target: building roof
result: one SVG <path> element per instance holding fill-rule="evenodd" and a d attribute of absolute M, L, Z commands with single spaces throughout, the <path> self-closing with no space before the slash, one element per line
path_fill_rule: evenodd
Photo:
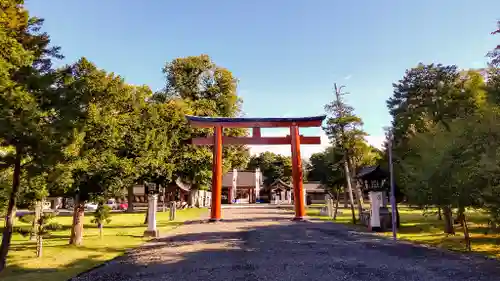
<path fill-rule="evenodd" d="M 237 171 L 237 181 L 236 186 L 240 186 L 255 187 L 255 172 L 253 171 Z M 233 172 L 231 171 L 223 175 L 222 184 L 223 187 L 230 187 L 232 186 L 233 178 Z M 262 186 L 262 173 L 260 173 L 260 183 Z"/>
<path fill-rule="evenodd" d="M 303 187 L 306 192 L 325 192 L 325 190 L 320 182 L 308 182 L 303 184 Z"/>
<path fill-rule="evenodd" d="M 382 169 L 381 169 L 379 165 L 375 166 L 366 166 L 361 168 L 358 172 L 356 176 L 356 178 L 364 180 L 380 180 L 384 179 L 388 177 L 388 173 Z"/>
<path fill-rule="evenodd" d="M 177 186 L 181 189 L 185 191 L 189 191 L 191 189 L 191 185 L 187 183 L 184 183 L 180 177 L 178 177 L 175 182 Z"/>
<path fill-rule="evenodd" d="M 276 189 L 282 187 L 289 189 L 293 189 L 293 187 L 292 185 L 285 182 L 280 179 L 277 179 L 270 185 L 271 189 Z"/>
<path fill-rule="evenodd" d="M 321 193 L 325 192 L 325 190 L 320 182 L 306 182 L 308 183 L 303 183 L 303 187 L 306 192 L 314 193 Z M 293 185 L 285 182 L 279 179 L 278 179 L 272 183 L 269 187 L 273 190 L 282 187 L 286 188 L 293 189 Z"/>

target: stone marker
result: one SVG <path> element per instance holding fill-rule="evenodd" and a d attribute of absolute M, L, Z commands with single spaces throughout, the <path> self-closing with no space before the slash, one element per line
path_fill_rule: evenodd
<path fill-rule="evenodd" d="M 176 203 L 175 201 L 171 201 L 170 203 L 170 207 L 169 220 L 171 221 L 175 220 L 176 214 Z"/>
<path fill-rule="evenodd" d="M 382 203 L 383 197 L 382 192 L 378 191 L 370 191 L 369 194 L 371 204 L 370 221 L 370 229 L 373 231 L 381 231 L 380 218 L 380 206 L 381 208 L 383 201 Z"/>
<path fill-rule="evenodd" d="M 147 229 L 144 233 L 144 237 L 158 237 L 159 233 L 156 227 L 156 219 L 157 203 L 158 195 L 156 194 L 150 194 L 148 197 L 148 225 Z"/>

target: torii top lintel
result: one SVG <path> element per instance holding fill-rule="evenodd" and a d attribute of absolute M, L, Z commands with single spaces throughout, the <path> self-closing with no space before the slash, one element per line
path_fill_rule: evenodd
<path fill-rule="evenodd" d="M 302 127 L 320 127 L 326 116 L 322 115 L 323 116 L 301 117 L 267 118 L 255 118 L 239 117 L 235 118 L 227 117 L 211 117 L 189 116 L 185 116 L 190 124 L 195 127 L 204 127 L 204 128 L 221 126 L 227 128 L 266 128 L 289 127 L 293 126 Z"/>

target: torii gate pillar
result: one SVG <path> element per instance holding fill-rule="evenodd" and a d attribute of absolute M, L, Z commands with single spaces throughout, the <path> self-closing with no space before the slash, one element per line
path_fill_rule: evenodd
<path fill-rule="evenodd" d="M 295 216 L 294 220 L 303 220 L 306 214 L 305 209 L 305 204 L 304 200 L 305 196 L 305 192 L 303 188 L 303 175 L 302 162 L 300 154 L 300 141 L 299 130 L 297 126 L 290 126 L 291 144 L 291 148 L 292 170 L 292 179 L 294 194 Z"/>
<path fill-rule="evenodd" d="M 213 156 L 212 179 L 212 193 L 211 216 L 211 221 L 217 221 L 221 219 L 221 208 L 222 186 L 222 127 L 218 126 L 214 128 L 214 137 Z"/>
<path fill-rule="evenodd" d="M 195 127 L 214 128 L 214 132 L 213 137 L 201 138 L 193 138 L 192 143 L 196 145 L 213 145 L 212 190 L 212 200 L 210 221 L 221 221 L 222 172 L 222 146 L 234 144 L 241 145 L 247 144 L 252 145 L 282 145 L 291 144 L 292 158 L 292 178 L 294 193 L 295 216 L 293 220 L 303 220 L 306 215 L 305 208 L 305 192 L 303 188 L 303 177 L 302 162 L 300 152 L 300 144 L 321 144 L 321 137 L 307 137 L 299 135 L 299 127 L 320 127 L 326 116 L 305 117 L 297 118 L 236 118 L 185 116 L 190 124 Z M 285 137 L 261 137 L 260 128 L 275 128 L 278 127 L 290 127 L 290 135 Z M 223 127 L 230 128 L 253 128 L 253 133 L 251 137 L 237 137 L 223 136 Z"/>

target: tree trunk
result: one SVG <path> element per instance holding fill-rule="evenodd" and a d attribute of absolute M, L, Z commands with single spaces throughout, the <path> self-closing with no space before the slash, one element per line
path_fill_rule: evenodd
<path fill-rule="evenodd" d="M 131 213 L 132 212 L 134 211 L 134 203 L 133 205 L 134 197 L 134 185 L 130 185 L 127 189 L 128 189 L 127 199 L 128 201 L 127 212 Z"/>
<path fill-rule="evenodd" d="M 462 218 L 465 214 L 465 208 L 463 207 L 459 207 L 457 215 L 457 217 L 454 222 L 457 223 L 459 223 L 462 227 L 464 226 L 463 223 L 464 219 Z"/>
<path fill-rule="evenodd" d="M 176 203 L 175 201 L 171 201 L 170 206 L 169 220 L 172 221 L 174 221 L 176 217 Z"/>
<path fill-rule="evenodd" d="M 337 189 L 336 200 L 334 211 L 333 218 L 333 220 L 337 220 L 336 219 L 338 213 L 338 210 L 340 198 L 339 195 L 340 197 L 340 189 Z"/>
<path fill-rule="evenodd" d="M 164 188 L 161 198 L 162 208 L 162 212 L 166 212 L 166 199 L 165 201 L 166 197 L 165 190 Z"/>
<path fill-rule="evenodd" d="M 9 199 L 8 206 L 5 219 L 5 227 L 2 234 L 2 240 L 0 248 L 0 273 L 4 270 L 6 266 L 6 261 L 11 242 L 14 221 L 16 214 L 15 208 L 16 206 L 16 202 L 19 192 L 20 179 L 21 171 L 21 159 L 22 157 L 20 148 L 16 148 L 16 154 L 14 166 L 13 180 L 12 184 L 12 188 Z"/>
<path fill-rule="evenodd" d="M 362 191 L 360 187 L 357 183 L 355 179 L 355 172 L 354 165 L 351 160 L 348 161 L 349 169 L 349 170 L 351 174 L 351 184 L 353 187 L 356 194 L 356 201 L 358 205 L 359 215 L 360 217 L 362 210 L 364 201 L 363 198 Z"/>
<path fill-rule="evenodd" d="M 43 247 L 43 239 L 42 235 L 40 235 L 36 236 L 38 237 L 37 242 L 37 254 L 36 252 L 37 257 L 42 257 Z"/>
<path fill-rule="evenodd" d="M 329 219 L 333 218 L 334 198 L 333 196 L 329 196 L 329 197 L 326 202 L 327 202 L 327 209 L 328 217 Z"/>
<path fill-rule="evenodd" d="M 146 212 L 144 223 L 144 224 L 148 224 L 149 216 L 149 200 L 148 202 L 148 206 Z"/>
<path fill-rule="evenodd" d="M 349 193 L 348 192 L 347 187 L 345 187 L 344 190 L 344 208 L 348 208 Z"/>
<path fill-rule="evenodd" d="M 441 207 L 438 207 L 438 220 L 442 220 L 442 212 Z"/>
<path fill-rule="evenodd" d="M 400 228 L 400 218 L 399 209 L 397 203 L 395 205 L 397 206 L 395 207 L 396 213 L 396 227 L 399 228 Z"/>
<path fill-rule="evenodd" d="M 498 231 L 497 228 L 497 224 L 495 220 L 490 220 L 489 223 L 489 225 L 492 231 L 495 233 Z M 484 233 L 486 234 L 484 235 L 488 234 L 489 231 L 488 231 Z"/>
<path fill-rule="evenodd" d="M 102 240 L 103 234 L 103 225 L 102 223 L 98 223 L 99 235 L 99 236 Z"/>
<path fill-rule="evenodd" d="M 42 201 L 38 200 L 37 200 L 35 204 L 35 213 L 34 218 L 32 224 L 32 230 L 30 234 L 30 240 L 34 241 L 37 240 L 38 229 L 39 227 L 38 223 L 41 216 L 43 206 Z"/>
<path fill-rule="evenodd" d="M 347 187 L 349 194 L 350 201 L 352 214 L 352 218 L 353 224 L 356 224 L 356 219 L 354 207 L 353 190 L 352 192 L 351 180 L 349 171 L 347 158 L 345 158 L 344 161 L 344 165 L 346 181 Z"/>
<path fill-rule="evenodd" d="M 467 252 L 468 251 L 471 251 L 471 240 L 470 238 L 468 226 L 466 217 L 465 213 L 466 212 L 462 213 L 460 217 L 461 219 L 461 223 L 463 226 L 463 230 L 466 247 Z"/>
<path fill-rule="evenodd" d="M 73 221 L 70 240 L 68 244 L 75 245 L 81 245 L 83 241 L 83 231 L 84 209 L 84 204 L 85 203 L 81 202 L 79 194 L 78 193 L 75 197 L 73 217 Z"/>
<path fill-rule="evenodd" d="M 454 236 L 455 232 L 453 222 L 451 207 L 447 205 L 443 207 L 443 212 L 445 224 L 444 228 L 444 232 L 447 234 L 453 234 Z"/>
<path fill-rule="evenodd" d="M 362 194 L 360 189 L 358 185 L 357 187 L 357 184 L 354 184 L 354 190 L 356 194 L 356 203 L 358 211 L 358 220 L 361 220 L 361 215 L 363 211 L 363 207 Z"/>

